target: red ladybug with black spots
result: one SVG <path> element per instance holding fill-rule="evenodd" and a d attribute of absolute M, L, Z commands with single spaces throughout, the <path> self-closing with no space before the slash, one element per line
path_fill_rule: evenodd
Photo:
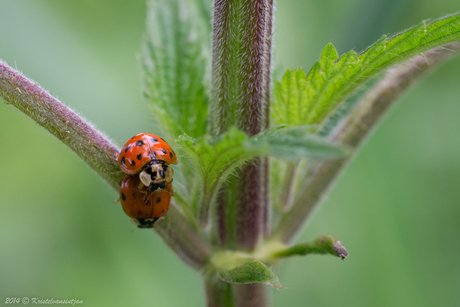
<path fill-rule="evenodd" d="M 152 228 L 159 219 L 167 213 L 172 195 L 173 195 L 172 184 L 172 180 L 166 184 L 166 188 L 158 192 L 151 192 L 146 186 L 142 184 L 138 177 L 126 175 L 121 181 L 120 198 L 123 210 L 139 228 Z"/>
<path fill-rule="evenodd" d="M 142 183 L 149 188 L 150 192 L 157 192 L 165 189 L 168 182 L 172 181 L 173 171 L 169 164 L 178 164 L 178 159 L 176 154 L 164 139 L 156 135 L 147 133 L 140 133 L 133 137 L 125 144 L 120 153 L 118 158 L 118 162 L 123 172 L 129 175 L 135 175 L 139 174 L 139 178 Z"/>

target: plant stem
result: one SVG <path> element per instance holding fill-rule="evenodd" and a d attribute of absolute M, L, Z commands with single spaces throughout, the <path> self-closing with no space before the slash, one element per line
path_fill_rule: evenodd
<path fill-rule="evenodd" d="M 213 57 L 210 128 L 214 135 L 224 132 L 232 125 L 236 125 L 250 136 L 256 135 L 269 126 L 269 119 L 271 48 L 271 35 L 273 8 L 273 0 L 214 0 L 213 38 Z M 221 244 L 230 245 L 228 232 L 229 225 L 235 225 L 236 242 L 239 247 L 248 250 L 254 249 L 264 234 L 269 234 L 268 180 L 268 159 L 256 158 L 241 169 L 233 182 L 236 186 L 236 196 L 232 187 L 227 187 L 225 192 L 220 190 L 217 200 L 217 227 Z M 267 306 L 266 286 L 258 284 L 233 286 L 236 306 Z M 236 202 L 236 214 L 228 214 L 228 209 L 234 205 L 228 202 Z M 212 293 L 208 292 L 208 304 L 213 301 Z"/>
<path fill-rule="evenodd" d="M 246 0 L 241 3 L 241 9 L 242 15 L 239 21 L 241 24 L 242 39 L 239 52 L 243 57 L 238 68 L 241 78 L 240 88 L 238 100 L 238 114 L 239 112 L 238 126 L 250 136 L 260 133 L 262 128 L 262 106 L 264 95 L 264 77 L 267 73 L 264 63 L 265 57 L 266 12 L 266 0 Z"/>
<path fill-rule="evenodd" d="M 243 168 L 238 174 L 240 178 L 238 192 L 239 192 L 237 216 L 236 233 L 238 245 L 248 250 L 254 249 L 261 239 L 263 232 L 263 213 L 264 213 L 261 201 L 261 158 L 256 158 L 248 165 Z"/>
<path fill-rule="evenodd" d="M 226 216 L 227 216 L 226 208 L 225 203 L 226 205 L 226 198 L 225 200 L 226 193 L 225 188 L 221 188 L 218 193 L 216 201 L 217 203 L 217 229 L 219 242 L 221 246 L 225 246 L 227 244 L 228 240 L 228 228 Z"/>
<path fill-rule="evenodd" d="M 32 80 L 29 79 L 19 72 L 0 60 L 0 95 L 7 103 L 11 104 L 33 119 L 33 120 L 46 129 L 74 151 L 78 155 L 95 171 L 113 187 L 119 190 L 119 183 L 124 175 L 118 165 L 116 159 L 119 149 L 105 136 L 92 125 L 83 118 L 67 107 Z"/>
<path fill-rule="evenodd" d="M 269 157 L 264 157 L 266 158 L 262 158 L 262 188 L 261 192 L 262 214 L 262 231 L 265 238 L 267 238 L 270 236 L 271 228 L 271 210 L 269 194 L 270 183 L 269 180 Z"/>
<path fill-rule="evenodd" d="M 394 102 L 404 93 L 420 78 L 432 69 L 451 57 L 460 47 L 460 43 L 452 43 L 443 47 L 435 48 L 425 53 L 425 56 L 417 56 L 394 68 L 389 69 L 385 77 L 372 89 L 362 99 L 351 113 L 331 135 L 332 139 L 355 148 L 361 143 Z M 325 162 L 319 164 L 300 195 L 296 199 L 291 210 L 283 216 L 275 232 L 274 236 L 286 243 L 291 242 L 300 230 L 314 208 L 321 200 L 349 159 Z"/>
<path fill-rule="evenodd" d="M 343 260 L 348 257 L 348 253 L 346 249 L 340 241 L 335 237 L 330 235 L 326 235 L 307 243 L 296 245 L 289 248 L 278 251 L 272 254 L 271 257 L 277 258 L 290 257 L 296 255 L 300 255 L 302 256 L 310 254 L 328 254 L 336 256 Z"/>
<path fill-rule="evenodd" d="M 235 296 L 235 307 L 264 307 L 269 306 L 268 287 L 267 285 L 258 283 L 252 284 L 239 284 L 233 285 Z"/>
<path fill-rule="evenodd" d="M 231 33 L 230 29 L 231 25 L 231 1 L 225 0 L 214 0 L 213 24 L 212 59 L 212 78 L 210 122 L 209 126 L 212 135 L 217 135 L 226 131 L 227 127 L 230 108 L 230 95 L 229 91 L 231 75 L 227 72 L 230 70 L 230 55 Z"/>
<path fill-rule="evenodd" d="M 244 55 L 238 68 L 240 70 L 241 80 L 238 101 L 238 126 L 250 136 L 260 133 L 262 129 L 262 119 L 264 92 L 264 75 L 269 74 L 269 66 L 265 65 L 266 47 L 266 27 L 268 15 L 267 7 L 267 0 L 247 0 L 241 2 L 242 19 L 234 21 L 241 23 L 242 38 L 240 54 Z M 250 250 L 254 249 L 262 237 L 264 227 L 263 222 L 264 205 L 262 201 L 262 186 L 263 182 L 260 158 L 256 158 L 239 172 L 240 179 L 238 193 L 238 218 L 236 227 L 237 239 L 239 245 L 244 248 Z"/>
<path fill-rule="evenodd" d="M 271 86 L 272 44 L 273 12 L 273 0 L 267 0 L 266 31 L 265 45 L 264 82 L 264 96 L 263 103 L 262 126 L 262 130 L 267 130 L 270 126 L 270 93 Z M 269 237 L 271 230 L 270 220 L 271 212 L 270 208 L 269 189 L 269 158 L 267 157 L 262 159 L 262 186 L 261 197 L 263 216 L 262 220 L 264 237 Z"/>
<path fill-rule="evenodd" d="M 210 129 L 215 136 L 224 132 L 233 124 L 251 136 L 261 133 L 262 127 L 268 127 L 270 74 L 271 44 L 271 35 L 272 2 L 267 0 L 238 0 L 232 1 L 214 0 L 212 77 Z M 230 197 L 218 199 L 217 221 L 221 242 L 227 240 L 226 226 L 235 224 L 228 220 L 236 217 L 236 235 L 238 245 L 249 250 L 253 249 L 261 239 L 264 230 L 268 231 L 268 197 L 264 194 L 268 193 L 268 163 L 256 157 L 237 174 L 238 180 L 237 196 L 231 193 Z M 237 206 L 237 213 L 225 217 L 221 216 L 231 205 L 227 201 L 236 202 Z"/>
<path fill-rule="evenodd" d="M 232 294 L 232 285 L 228 283 L 216 279 L 210 278 L 205 278 L 204 282 L 205 284 L 205 288 L 207 300 L 207 307 L 233 307 L 234 305 Z"/>
<path fill-rule="evenodd" d="M 0 60 L 0 96 L 8 103 L 16 107 L 54 135 L 75 152 L 95 171 L 103 178 L 119 193 L 120 189 L 120 181 L 124 174 L 120 169 L 116 160 L 119 149 L 104 135 L 82 117 L 78 115 L 34 82 L 9 66 L 4 62 Z M 154 229 L 173 250 L 188 264 L 197 269 L 201 269 L 207 261 L 209 254 L 209 248 L 188 223 L 179 211 L 171 206 L 165 219 L 157 223 Z"/>
<path fill-rule="evenodd" d="M 264 62 L 264 88 L 263 107 L 262 126 L 262 130 L 267 130 L 270 126 L 270 102 L 271 76 L 272 54 L 272 40 L 273 32 L 272 34 L 273 22 L 273 0 L 267 0 L 267 13 L 266 20 L 265 39 Z"/>
<path fill-rule="evenodd" d="M 207 263 L 210 255 L 210 248 L 198 235 L 180 212 L 172 206 L 168 211 L 166 218 L 156 223 L 153 229 L 160 235 L 165 242 L 178 256 L 184 262 L 197 270 L 202 270 Z"/>

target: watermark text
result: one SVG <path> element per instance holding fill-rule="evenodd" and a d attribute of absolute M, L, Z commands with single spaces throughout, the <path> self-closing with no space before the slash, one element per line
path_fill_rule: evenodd
<path fill-rule="evenodd" d="M 22 297 L 7 297 L 5 301 L 5 305 L 29 305 L 27 304 L 36 305 L 73 305 L 71 306 L 77 305 L 81 305 L 83 304 L 83 300 L 75 299 L 58 299 L 52 298 Z"/>

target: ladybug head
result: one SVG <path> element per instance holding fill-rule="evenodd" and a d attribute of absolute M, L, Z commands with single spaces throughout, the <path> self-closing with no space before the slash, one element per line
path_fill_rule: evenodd
<path fill-rule="evenodd" d="M 168 165 L 163 163 L 159 163 L 156 161 L 151 161 L 155 163 L 149 163 L 145 169 L 139 174 L 139 178 L 144 185 L 149 187 L 150 192 L 157 192 L 166 189 L 166 183 L 171 181 L 173 176 L 173 169 Z"/>

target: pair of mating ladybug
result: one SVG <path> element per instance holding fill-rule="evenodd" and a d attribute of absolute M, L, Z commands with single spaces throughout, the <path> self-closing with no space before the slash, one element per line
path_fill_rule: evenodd
<path fill-rule="evenodd" d="M 120 199 L 124 211 L 139 228 L 152 228 L 155 222 L 161 217 L 165 215 L 169 207 L 170 200 L 173 193 L 172 186 L 173 169 L 168 164 L 178 164 L 177 156 L 164 139 L 154 134 L 140 133 L 130 139 L 123 147 L 118 157 L 118 162 L 123 172 L 127 174 L 121 181 Z"/>

